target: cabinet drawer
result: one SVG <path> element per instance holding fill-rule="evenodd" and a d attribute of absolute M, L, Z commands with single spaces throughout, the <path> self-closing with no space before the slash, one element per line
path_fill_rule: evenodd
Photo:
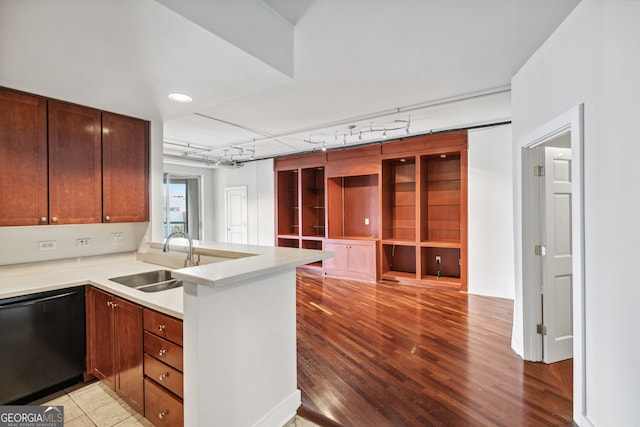
<path fill-rule="evenodd" d="M 156 382 L 180 397 L 183 398 L 183 374 L 179 371 L 166 364 L 161 362 L 148 354 L 144 354 L 144 374 Z"/>
<path fill-rule="evenodd" d="M 166 315 L 148 309 L 144 309 L 144 329 L 157 335 L 183 346 L 183 325 L 182 321 Z"/>
<path fill-rule="evenodd" d="M 181 347 L 169 341 L 154 335 L 144 330 L 144 352 L 151 355 L 157 359 L 183 372 L 183 352 Z"/>
<path fill-rule="evenodd" d="M 178 399 L 146 377 L 145 379 L 145 417 L 158 427 L 162 426 L 171 427 L 177 426 L 182 427 L 184 424 L 184 414 L 183 403 Z"/>

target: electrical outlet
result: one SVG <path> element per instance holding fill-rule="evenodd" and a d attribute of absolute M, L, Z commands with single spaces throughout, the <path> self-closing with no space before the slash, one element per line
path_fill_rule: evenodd
<path fill-rule="evenodd" d="M 79 247 L 84 246 L 88 246 L 90 241 L 90 238 L 80 238 L 76 239 L 76 246 Z"/>
<path fill-rule="evenodd" d="M 115 246 L 124 244 L 124 233 L 122 232 L 118 232 L 116 233 L 111 233 L 111 245 Z"/>
<path fill-rule="evenodd" d="M 364 224 L 367 225 L 369 225 L 370 221 L 369 222 L 369 218 L 365 218 L 364 220 Z"/>
<path fill-rule="evenodd" d="M 57 245 L 55 240 L 52 240 L 48 241 L 39 241 L 38 244 L 39 251 L 43 251 L 56 250 Z"/>
<path fill-rule="evenodd" d="M 440 264 L 441 262 L 441 256 L 436 256 L 435 259 L 436 264 Z"/>

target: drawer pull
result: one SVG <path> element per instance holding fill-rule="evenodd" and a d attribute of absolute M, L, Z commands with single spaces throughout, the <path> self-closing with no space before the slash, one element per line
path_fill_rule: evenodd
<path fill-rule="evenodd" d="M 159 375 L 159 381 L 163 381 L 165 378 L 169 377 L 169 372 L 166 372 L 166 373 Z"/>
<path fill-rule="evenodd" d="M 158 415 L 159 419 L 165 419 L 163 418 L 169 414 L 169 410 L 165 410 L 165 411 L 159 413 Z"/>
<path fill-rule="evenodd" d="M 161 324 L 158 326 L 158 330 L 161 332 L 163 332 L 165 330 L 166 326 L 167 325 Z"/>
<path fill-rule="evenodd" d="M 160 349 L 158 353 L 161 358 L 164 354 L 166 354 L 168 350 L 164 349 Z"/>

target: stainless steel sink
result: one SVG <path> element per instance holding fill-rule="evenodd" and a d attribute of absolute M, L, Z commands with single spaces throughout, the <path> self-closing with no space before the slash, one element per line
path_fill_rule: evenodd
<path fill-rule="evenodd" d="M 182 281 L 172 278 L 170 270 L 157 270 L 148 272 L 110 278 L 110 280 L 135 289 L 146 292 L 156 292 L 183 286 L 182 285 Z"/>

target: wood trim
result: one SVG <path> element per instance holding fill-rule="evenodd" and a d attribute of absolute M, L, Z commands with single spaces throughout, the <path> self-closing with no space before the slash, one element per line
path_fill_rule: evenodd
<path fill-rule="evenodd" d="M 383 156 L 396 156 L 402 153 L 409 155 L 416 153 L 424 154 L 437 153 L 451 151 L 457 151 L 467 148 L 467 130 L 457 131 L 441 133 L 430 135 L 422 135 L 382 144 L 382 150 L 381 152 Z"/>
<path fill-rule="evenodd" d="M 326 162 L 326 152 L 322 152 L 318 152 L 284 157 L 274 159 L 274 170 L 278 171 L 279 170 L 296 169 L 300 168 L 317 167 L 323 166 Z"/>
<path fill-rule="evenodd" d="M 460 270 L 460 281 L 461 285 L 460 290 L 464 292 L 468 291 L 468 150 L 466 149 L 460 152 L 461 176 L 461 191 L 460 214 L 461 218 L 460 223 L 460 255 L 461 259 Z"/>

